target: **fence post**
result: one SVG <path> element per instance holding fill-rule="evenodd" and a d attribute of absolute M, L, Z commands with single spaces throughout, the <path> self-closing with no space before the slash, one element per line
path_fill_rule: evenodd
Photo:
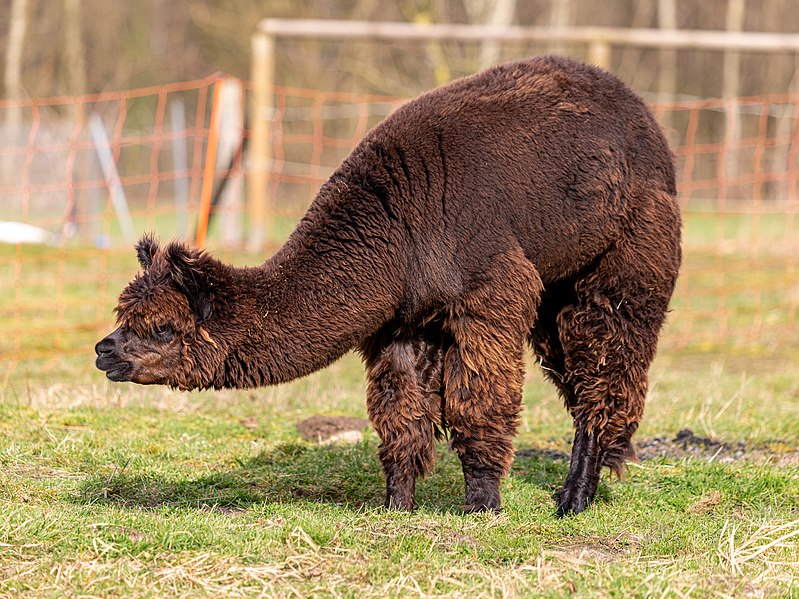
<path fill-rule="evenodd" d="M 208 229 L 218 153 L 218 146 L 221 115 L 221 97 L 225 79 L 221 78 L 215 82 L 214 87 L 205 158 L 201 188 L 201 198 L 195 240 L 195 245 L 200 248 L 204 247 Z"/>
<path fill-rule="evenodd" d="M 609 70 L 611 65 L 611 49 L 610 45 L 606 39 L 596 38 L 589 43 L 589 62 L 594 65 L 603 69 Z"/>
<path fill-rule="evenodd" d="M 110 142 L 101 118 L 98 113 L 92 112 L 89 121 L 89 127 L 95 151 L 101 166 L 117 217 L 123 238 L 126 243 L 132 243 L 135 238 L 135 230 L 125 194 L 111 148 Z"/>
<path fill-rule="evenodd" d="M 222 242 L 228 247 L 242 241 L 241 223 L 243 215 L 241 194 L 242 188 L 241 182 L 242 178 L 241 170 L 234 167 L 243 138 L 243 86 L 239 78 L 225 77 L 221 98 L 221 112 L 219 126 L 219 142 L 217 163 L 229 167 L 227 175 L 228 181 L 218 207 Z"/>
<path fill-rule="evenodd" d="M 185 104 L 181 97 L 177 96 L 172 98 L 170 105 L 170 124 L 173 136 L 172 150 L 173 168 L 175 175 L 174 185 L 176 224 L 176 236 L 181 239 L 187 239 L 189 232 L 189 218 L 188 214 L 189 202 L 189 187 L 186 175 L 188 171 L 188 153 L 186 135 L 186 127 Z"/>
<path fill-rule="evenodd" d="M 247 197 L 249 218 L 248 247 L 249 251 L 258 251 L 263 247 L 267 234 L 271 232 L 271 226 L 273 215 L 273 201 L 268 192 L 271 163 L 271 121 L 274 109 L 274 61 L 275 39 L 273 35 L 258 31 L 252 38 L 251 82 L 253 87 L 250 106 L 251 138 L 249 146 L 250 150 L 247 186 Z"/>

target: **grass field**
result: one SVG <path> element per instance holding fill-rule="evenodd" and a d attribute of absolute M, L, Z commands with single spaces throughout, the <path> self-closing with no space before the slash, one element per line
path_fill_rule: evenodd
<path fill-rule="evenodd" d="M 302 439 L 295 425 L 314 414 L 365 417 L 363 368 L 352 354 L 320 373 L 288 385 L 245 392 L 176 393 L 166 389 L 109 384 L 93 366 L 90 347 L 110 321 L 110 304 L 135 267 L 131 254 L 77 253 L 60 274 L 52 251 L 26 250 L 24 271 L 15 271 L 14 250 L 0 251 L 0 279 L 26 282 L 9 289 L 0 317 L 2 337 L 0 349 L 5 357 L 35 348 L 31 358 L 7 364 L 0 393 L 0 596 L 170 596 L 500 597 L 505 596 L 726 597 L 799 596 L 799 380 L 794 369 L 798 356 L 787 306 L 764 291 L 757 299 L 744 287 L 726 297 L 730 332 L 759 316 L 764 319 L 753 344 L 710 334 L 719 324 L 711 318 L 680 319 L 680 313 L 696 308 L 696 289 L 708 288 L 706 311 L 715 311 L 713 265 L 729 258 L 728 281 L 737 281 L 739 255 L 719 256 L 700 248 L 708 226 L 693 222 L 685 229 L 698 248 L 686 256 L 693 268 L 685 273 L 665 344 L 654 365 L 646 415 L 637 439 L 672 438 L 683 428 L 741 449 L 731 460 L 711 451 L 698 457 L 667 455 L 632 464 L 624 481 L 604 477 L 596 504 L 581 516 L 555 520 L 552 494 L 565 478 L 572 425 L 555 392 L 530 363 L 517 459 L 503 487 L 504 511 L 498 515 L 463 515 L 463 483 L 458 461 L 441 442 L 437 469 L 419 484 L 415 513 L 387 513 L 381 508 L 384 490 L 374 432 L 367 430 L 356 444 L 320 444 Z M 766 290 L 785 280 L 783 265 L 757 273 Z M 677 342 L 692 331 L 703 343 Z M 46 332 L 63 324 L 58 341 Z M 54 359 L 56 341 L 68 356 Z M 99 288 L 96 273 L 106 273 Z"/>
<path fill-rule="evenodd" d="M 720 463 L 701 459 L 652 459 L 632 466 L 623 482 L 604 479 L 596 505 L 578 517 L 556 520 L 551 496 L 566 474 L 567 462 L 556 455 L 568 450 L 571 425 L 552 388 L 531 368 L 516 462 L 503 488 L 504 510 L 500 515 L 465 515 L 460 512 L 463 485 L 457 461 L 442 443 L 437 470 L 419 485 L 418 510 L 409 515 L 382 511 L 383 484 L 372 431 L 356 444 L 321 445 L 300 439 L 294 425 L 313 414 L 364 416 L 363 379 L 359 362 L 351 355 L 322 373 L 286 386 L 255 391 L 181 394 L 158 388 L 111 385 L 84 364 L 67 382 L 32 379 L 28 386 L 6 386 L 0 406 L 0 593 L 10 596 L 205 596 L 238 595 L 385 597 L 440 595 L 445 596 L 784 596 L 799 593 L 799 465 L 779 458 L 799 446 L 799 384 L 788 364 L 742 363 L 704 356 L 663 356 L 656 362 L 647 414 L 638 438 L 674 434 L 685 426 L 710 437 L 770 449 L 771 458 Z"/>

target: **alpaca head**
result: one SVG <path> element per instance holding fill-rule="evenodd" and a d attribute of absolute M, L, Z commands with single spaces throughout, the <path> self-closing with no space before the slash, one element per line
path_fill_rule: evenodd
<path fill-rule="evenodd" d="M 225 358 L 221 338 L 217 344 L 209 331 L 213 329 L 213 317 L 220 301 L 220 279 L 225 267 L 202 251 L 173 242 L 162 249 L 152 236 L 146 234 L 135 247 L 142 270 L 121 293 L 116 311 L 118 328 L 96 344 L 96 365 L 110 380 L 118 382 L 127 381 L 143 384 L 163 384 L 182 389 L 205 388 L 213 385 L 213 378 Z"/>

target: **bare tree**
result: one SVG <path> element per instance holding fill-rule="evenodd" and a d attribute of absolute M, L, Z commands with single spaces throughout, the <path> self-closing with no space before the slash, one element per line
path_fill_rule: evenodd
<path fill-rule="evenodd" d="M 675 98 L 677 87 L 677 55 L 675 50 L 661 49 L 659 55 L 658 93 L 661 101 L 670 101 Z M 658 0 L 658 26 L 662 29 L 677 30 L 677 13 L 676 0 Z M 666 113 L 664 126 L 670 130 L 673 126 L 671 115 Z"/>
<path fill-rule="evenodd" d="M 21 80 L 22 61 L 25 33 L 27 25 L 27 14 L 28 0 L 12 0 L 11 9 L 9 33 L 7 42 L 6 61 L 4 77 L 5 95 L 9 99 L 21 97 L 23 91 Z"/>
<path fill-rule="evenodd" d="M 740 74 L 741 56 L 739 51 L 727 50 L 724 55 L 724 67 L 723 71 L 724 75 L 723 92 L 724 97 L 731 98 L 739 95 L 740 87 Z M 726 23 L 726 30 L 729 32 L 740 32 L 743 28 L 745 13 L 746 0 L 728 0 Z"/>
<path fill-rule="evenodd" d="M 64 0 L 64 49 L 67 93 L 73 95 L 84 93 L 86 89 L 86 78 L 81 14 L 82 10 L 82 0 Z M 73 190 L 71 204 L 64 226 L 72 227 L 81 222 L 78 215 L 83 206 L 81 196 L 85 193 L 78 190 Z M 73 175 L 81 180 L 89 179 L 89 162 L 79 160 L 73 166 Z M 76 124 L 83 123 L 85 118 L 83 103 L 75 103 L 71 108 L 71 117 Z M 69 229 L 65 228 L 64 233 Z"/>
<path fill-rule="evenodd" d="M 12 0 L 9 33 L 7 44 L 6 61 L 4 76 L 5 96 L 9 99 L 20 98 L 23 94 L 23 90 L 21 77 L 23 52 L 27 17 L 28 0 Z M 19 132 L 22 115 L 21 107 L 11 106 L 5 110 L 4 137 L 16 145 Z M 3 160 L 2 169 L 3 180 L 8 181 L 12 179 L 15 166 L 12 158 L 9 154 L 7 159 Z"/>
<path fill-rule="evenodd" d="M 82 21 L 81 16 L 81 0 L 64 0 L 65 54 L 65 62 L 67 78 L 68 93 L 73 94 L 85 93 L 86 89 L 86 76 L 83 39 L 81 25 Z"/>
<path fill-rule="evenodd" d="M 740 93 L 740 74 L 741 56 L 740 52 L 727 50 L 724 55 L 723 78 L 723 97 L 729 99 L 727 118 L 727 128 L 725 138 L 725 155 L 726 159 L 725 172 L 727 177 L 733 176 L 738 168 L 738 156 L 732 151 L 740 136 L 740 117 L 735 99 Z M 742 31 L 744 22 L 746 0 L 728 0 L 726 20 L 726 28 L 727 32 Z"/>
<path fill-rule="evenodd" d="M 572 0 L 551 0 L 550 24 L 554 30 L 556 29 L 568 26 L 572 23 Z M 558 43 L 551 46 L 548 51 L 557 54 L 562 54 L 566 51 L 564 46 Z"/>
<path fill-rule="evenodd" d="M 660 50 L 660 67 L 658 79 L 658 89 L 661 99 L 665 100 L 669 100 L 673 99 L 677 86 L 676 50 Z M 676 0 L 658 0 L 658 25 L 660 29 L 677 30 L 677 17 Z"/>
<path fill-rule="evenodd" d="M 516 0 L 467 0 L 464 5 L 472 23 L 483 23 L 494 26 L 508 26 L 513 24 L 516 10 Z M 485 68 L 498 62 L 500 58 L 500 43 L 495 40 L 486 40 L 481 43 L 478 61 L 478 68 Z"/>

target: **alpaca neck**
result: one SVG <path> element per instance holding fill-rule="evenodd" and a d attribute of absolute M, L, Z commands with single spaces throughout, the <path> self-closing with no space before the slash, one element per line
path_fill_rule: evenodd
<path fill-rule="evenodd" d="M 324 198 L 322 191 L 308 213 L 283 247 L 263 265 L 255 268 L 233 269 L 236 294 L 230 303 L 235 313 L 235 326 L 241 337 L 229 350 L 220 387 L 250 387 L 284 382 L 307 375 L 326 366 L 363 341 L 391 317 L 397 309 L 402 290 L 396 244 L 389 241 L 391 225 L 374 219 L 386 214 L 376 210 L 368 196 Z M 335 210 L 345 199 L 348 203 L 345 210 Z M 369 216 L 368 227 L 364 225 L 364 215 Z M 376 222 L 381 235 L 375 235 Z"/>

